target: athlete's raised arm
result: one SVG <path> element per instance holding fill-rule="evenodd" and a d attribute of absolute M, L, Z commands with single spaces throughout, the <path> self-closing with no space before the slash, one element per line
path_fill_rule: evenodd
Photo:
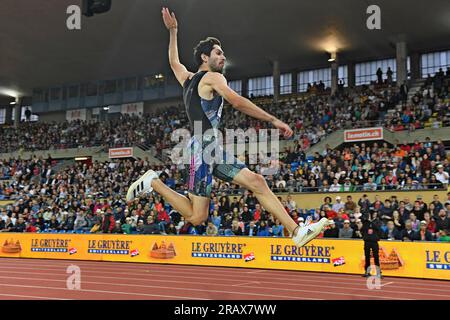
<path fill-rule="evenodd" d="M 170 13 L 169 9 L 164 7 L 162 9 L 162 15 L 163 21 L 170 34 L 169 49 L 169 62 L 172 69 L 177 79 L 180 83 L 182 87 L 185 80 L 189 78 L 193 73 L 188 71 L 184 65 L 180 63 L 178 52 L 177 43 L 177 36 L 178 24 L 174 12 Z"/>
<path fill-rule="evenodd" d="M 204 77 L 205 84 L 210 86 L 236 109 L 254 118 L 264 121 L 270 122 L 283 133 L 284 137 L 288 138 L 292 136 L 293 132 L 291 128 L 285 123 L 265 111 L 257 106 L 248 99 L 241 96 L 229 87 L 225 78 L 221 73 L 215 72 L 208 72 Z"/>

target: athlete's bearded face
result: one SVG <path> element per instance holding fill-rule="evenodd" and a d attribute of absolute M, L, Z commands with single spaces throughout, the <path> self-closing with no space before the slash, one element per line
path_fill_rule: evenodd
<path fill-rule="evenodd" d="M 223 70 L 225 65 L 226 57 L 225 58 L 224 53 L 222 50 L 219 45 L 214 45 L 207 62 L 208 66 L 211 71 L 216 72 L 223 73 Z"/>

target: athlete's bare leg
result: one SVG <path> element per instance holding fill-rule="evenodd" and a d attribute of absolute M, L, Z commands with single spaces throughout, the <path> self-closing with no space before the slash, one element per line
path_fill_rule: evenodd
<path fill-rule="evenodd" d="M 154 191 L 155 191 L 165 198 L 166 201 L 188 221 L 194 225 L 199 225 L 208 218 L 210 199 L 206 197 L 196 196 L 190 193 L 189 198 L 185 196 L 180 194 L 172 189 L 166 185 L 159 179 L 153 179 L 151 185 Z"/>
<path fill-rule="evenodd" d="M 275 195 L 268 186 L 263 176 L 254 173 L 247 168 L 245 168 L 238 173 L 233 180 L 233 182 L 253 192 L 255 196 L 263 207 L 266 210 L 277 218 L 284 227 L 288 230 L 290 234 L 295 235 L 298 229 L 297 223 L 291 218 Z"/>

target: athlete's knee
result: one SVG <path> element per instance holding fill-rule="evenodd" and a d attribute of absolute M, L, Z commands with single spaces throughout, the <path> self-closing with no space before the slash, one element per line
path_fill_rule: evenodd
<path fill-rule="evenodd" d="M 250 178 L 248 182 L 249 184 L 249 189 L 255 193 L 263 193 L 267 191 L 269 189 L 267 183 L 265 179 L 262 175 L 254 173 L 253 173 Z"/>
<path fill-rule="evenodd" d="M 205 218 L 201 215 L 195 215 L 195 214 L 188 219 L 187 219 L 193 226 L 197 226 L 202 224 L 205 220 Z"/>

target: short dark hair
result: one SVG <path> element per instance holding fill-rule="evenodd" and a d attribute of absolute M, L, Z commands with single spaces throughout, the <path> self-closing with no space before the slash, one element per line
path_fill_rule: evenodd
<path fill-rule="evenodd" d="M 194 49 L 194 60 L 197 65 L 198 68 L 202 65 L 203 61 L 201 57 L 202 54 L 209 56 L 215 44 L 216 45 L 221 46 L 221 45 L 220 41 L 216 38 L 212 37 L 209 37 L 204 40 L 201 40 Z"/>

